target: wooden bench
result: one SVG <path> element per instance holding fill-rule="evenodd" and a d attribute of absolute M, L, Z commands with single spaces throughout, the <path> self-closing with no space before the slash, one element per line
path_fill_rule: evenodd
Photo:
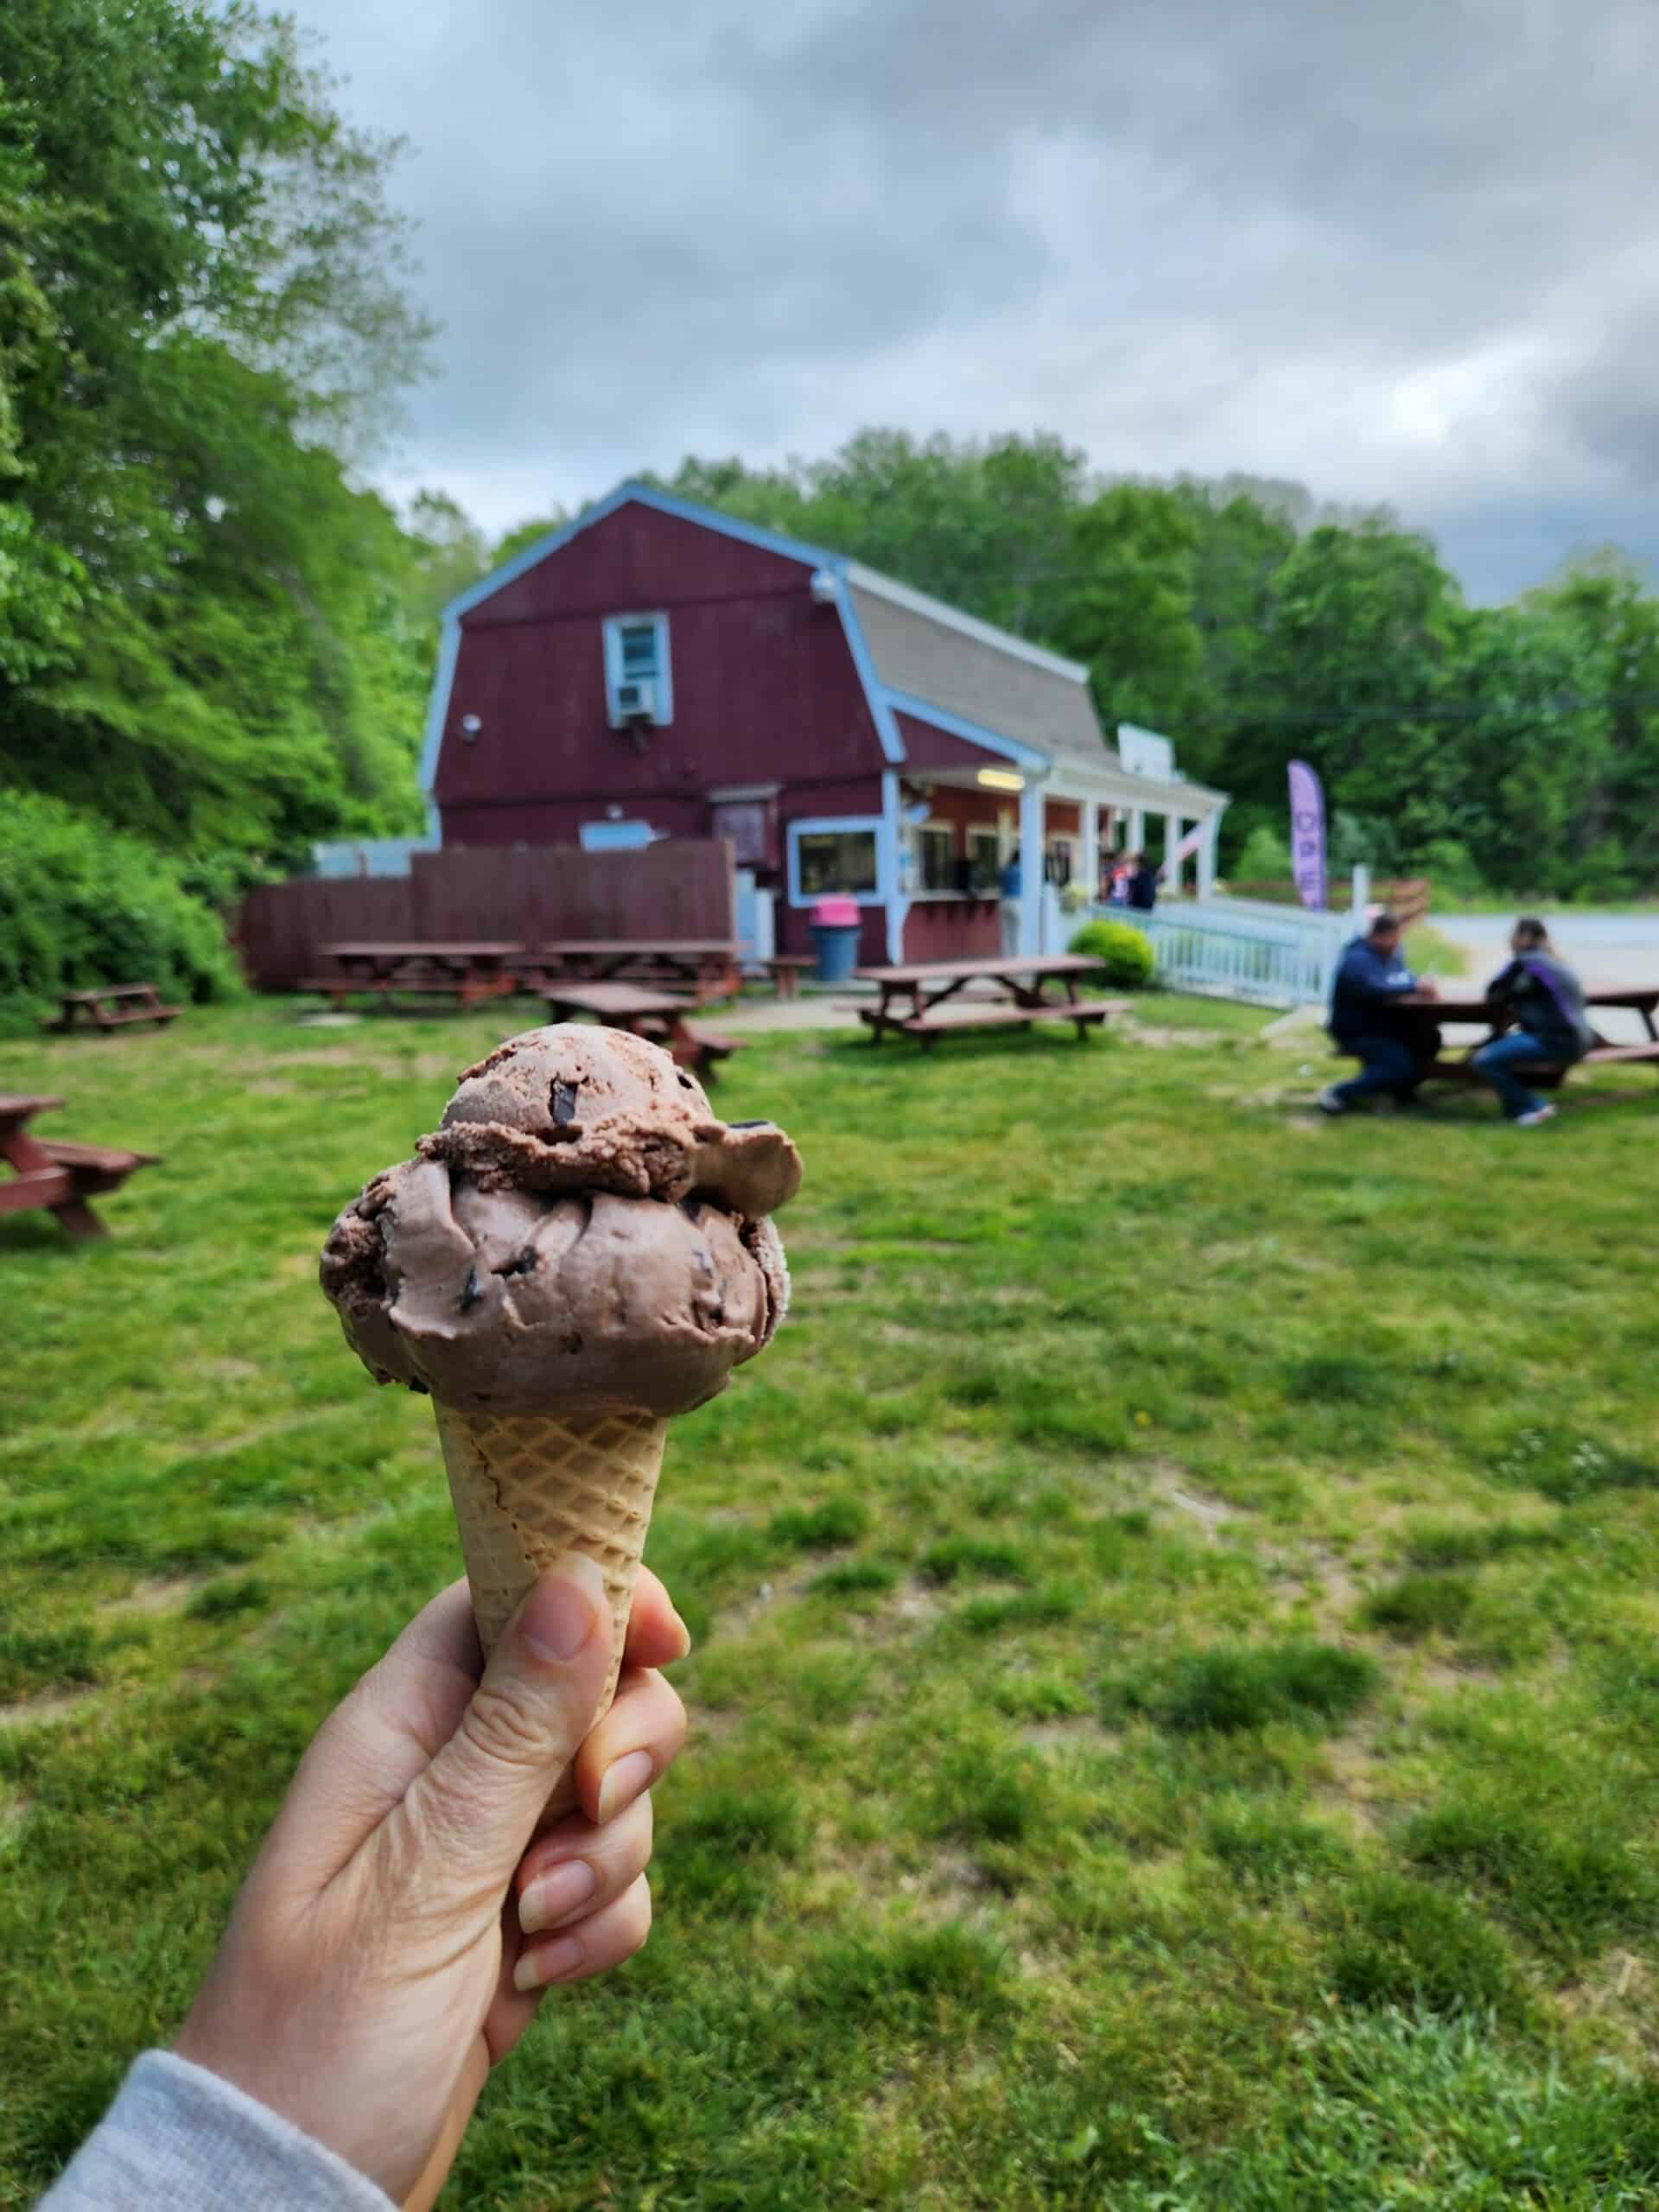
<path fill-rule="evenodd" d="M 745 959 L 742 963 L 745 974 L 760 970 L 773 986 L 780 1001 L 794 1000 L 799 997 L 801 979 L 804 974 L 817 967 L 817 956 L 810 954 L 785 954 Z"/>
<path fill-rule="evenodd" d="M 746 1040 L 718 1035 L 694 1026 L 682 1019 L 673 1022 L 658 1022 L 646 1018 L 639 1022 L 638 1033 L 669 1051 L 678 1065 L 689 1068 L 706 1082 L 714 1082 L 719 1065 L 746 1047 Z"/>
<path fill-rule="evenodd" d="M 926 1051 L 942 1033 L 1027 1026 L 1039 1021 L 1069 1021 L 1075 1024 L 1079 1041 L 1084 1040 L 1090 1027 L 1103 1025 L 1110 1016 L 1125 1011 L 1128 1002 L 1122 1000 L 1093 1001 L 1050 1001 L 1036 1006 L 1023 1006 L 1003 1000 L 979 1001 L 957 999 L 919 1014 L 898 1019 L 861 1006 L 859 1017 L 875 1031 L 878 1042 L 881 1027 L 894 1027 L 919 1039 Z"/>
<path fill-rule="evenodd" d="M 158 1162 L 156 1156 L 113 1147 L 34 1137 L 26 1125 L 37 1114 L 54 1109 L 62 1101 L 43 1096 L 0 1096 L 0 1156 L 13 1170 L 12 1179 L 0 1183 L 0 1216 L 40 1208 L 51 1211 L 71 1237 L 97 1238 L 108 1233 L 87 1201 L 118 1190 L 133 1171 Z"/>
<path fill-rule="evenodd" d="M 741 1040 L 694 1027 L 684 1017 L 694 1001 L 656 989 L 608 980 L 549 983 L 543 991 L 552 1022 L 562 1022 L 581 1013 L 663 1046 L 677 1064 L 712 1083 L 719 1064 L 743 1047 Z"/>
<path fill-rule="evenodd" d="M 1618 1044 L 1599 1043 L 1575 1062 L 1566 1064 L 1544 1061 L 1517 1064 L 1513 1071 L 1537 1089 L 1559 1089 L 1574 1068 L 1604 1065 L 1659 1065 L 1659 1042 Z M 1424 1079 L 1479 1084 L 1483 1079 L 1470 1058 L 1450 1060 L 1437 1058 Z"/>
<path fill-rule="evenodd" d="M 155 984 L 142 982 L 92 989 L 61 992 L 60 1016 L 44 1025 L 56 1033 L 66 1033 L 85 1026 L 105 1033 L 126 1025 L 149 1023 L 163 1026 L 177 1019 L 181 1008 L 162 1004 Z M 127 1000 L 137 1002 L 129 1007 Z"/>
<path fill-rule="evenodd" d="M 457 978 L 454 974 L 411 972 L 391 976 L 338 976 L 304 978 L 295 986 L 297 991 L 325 995 L 336 1007 L 351 995 L 371 995 L 388 1001 L 394 995 L 455 999 L 465 1010 L 474 1004 L 531 988 L 514 976 Z"/>

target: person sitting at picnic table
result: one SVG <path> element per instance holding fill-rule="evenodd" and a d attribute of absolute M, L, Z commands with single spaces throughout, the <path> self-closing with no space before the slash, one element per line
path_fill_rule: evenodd
<path fill-rule="evenodd" d="M 1145 851 L 1134 855 L 1127 891 L 1128 904 L 1133 909 L 1151 913 L 1155 908 L 1160 871 L 1152 863 Z"/>
<path fill-rule="evenodd" d="M 1507 1116 L 1516 1127 L 1533 1127 L 1554 1118 L 1557 1110 L 1518 1078 L 1518 1067 L 1542 1063 L 1570 1065 L 1583 1057 L 1597 1041 L 1586 1016 L 1583 988 L 1577 976 L 1560 960 L 1550 943 L 1545 923 L 1533 917 L 1518 918 L 1510 937 L 1511 961 L 1487 986 L 1486 997 L 1511 1014 L 1515 1026 L 1474 1052 L 1470 1065 L 1497 1092 Z"/>
<path fill-rule="evenodd" d="M 1386 910 L 1372 918 L 1364 934 L 1349 942 L 1336 971 L 1328 1029 L 1338 1050 L 1358 1058 L 1363 1063 L 1359 1075 L 1326 1088 L 1317 1102 L 1322 1112 L 1339 1116 L 1369 1096 L 1387 1092 L 1402 1103 L 1411 1103 L 1439 1049 L 1439 1033 L 1427 1025 L 1406 1023 L 1399 1002 L 1408 996 L 1434 997 L 1435 986 L 1415 976 L 1401 958 L 1401 923 Z"/>
<path fill-rule="evenodd" d="M 999 912 L 1000 948 L 1004 957 L 1016 957 L 1020 950 L 1020 925 L 1022 894 L 1021 849 L 1016 845 L 1001 872 L 999 880 L 1000 901 Z"/>

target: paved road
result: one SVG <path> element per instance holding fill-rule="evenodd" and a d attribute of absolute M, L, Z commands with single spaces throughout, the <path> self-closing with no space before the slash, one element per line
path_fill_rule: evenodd
<path fill-rule="evenodd" d="M 1591 985 L 1659 982 L 1659 914 L 1624 914 L 1583 910 L 1550 917 L 1552 937 L 1561 956 Z M 1505 963 L 1511 918 L 1505 916 L 1432 917 L 1433 929 L 1466 952 L 1471 980 L 1483 981 Z"/>

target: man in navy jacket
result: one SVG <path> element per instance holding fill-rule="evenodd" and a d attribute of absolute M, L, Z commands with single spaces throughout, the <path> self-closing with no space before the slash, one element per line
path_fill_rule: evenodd
<path fill-rule="evenodd" d="M 1335 976 L 1328 1028 L 1339 1050 L 1357 1056 L 1363 1063 L 1359 1075 L 1328 1088 L 1317 1102 L 1325 1113 L 1340 1115 L 1368 1096 L 1387 1091 L 1403 1103 L 1412 1100 L 1439 1046 L 1433 1033 L 1404 1018 L 1398 1002 L 1408 995 L 1433 997 L 1434 986 L 1414 976 L 1401 958 L 1401 928 L 1396 918 L 1384 911 L 1372 919 L 1364 936 L 1353 939 L 1345 948 Z"/>

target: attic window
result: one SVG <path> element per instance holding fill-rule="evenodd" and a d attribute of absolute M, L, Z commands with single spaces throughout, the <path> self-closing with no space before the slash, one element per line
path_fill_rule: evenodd
<path fill-rule="evenodd" d="M 619 615 L 606 619 L 602 626 L 607 716 L 611 728 L 619 728 L 645 724 L 664 724 L 671 721 L 672 693 L 668 616 L 661 612 Z"/>

